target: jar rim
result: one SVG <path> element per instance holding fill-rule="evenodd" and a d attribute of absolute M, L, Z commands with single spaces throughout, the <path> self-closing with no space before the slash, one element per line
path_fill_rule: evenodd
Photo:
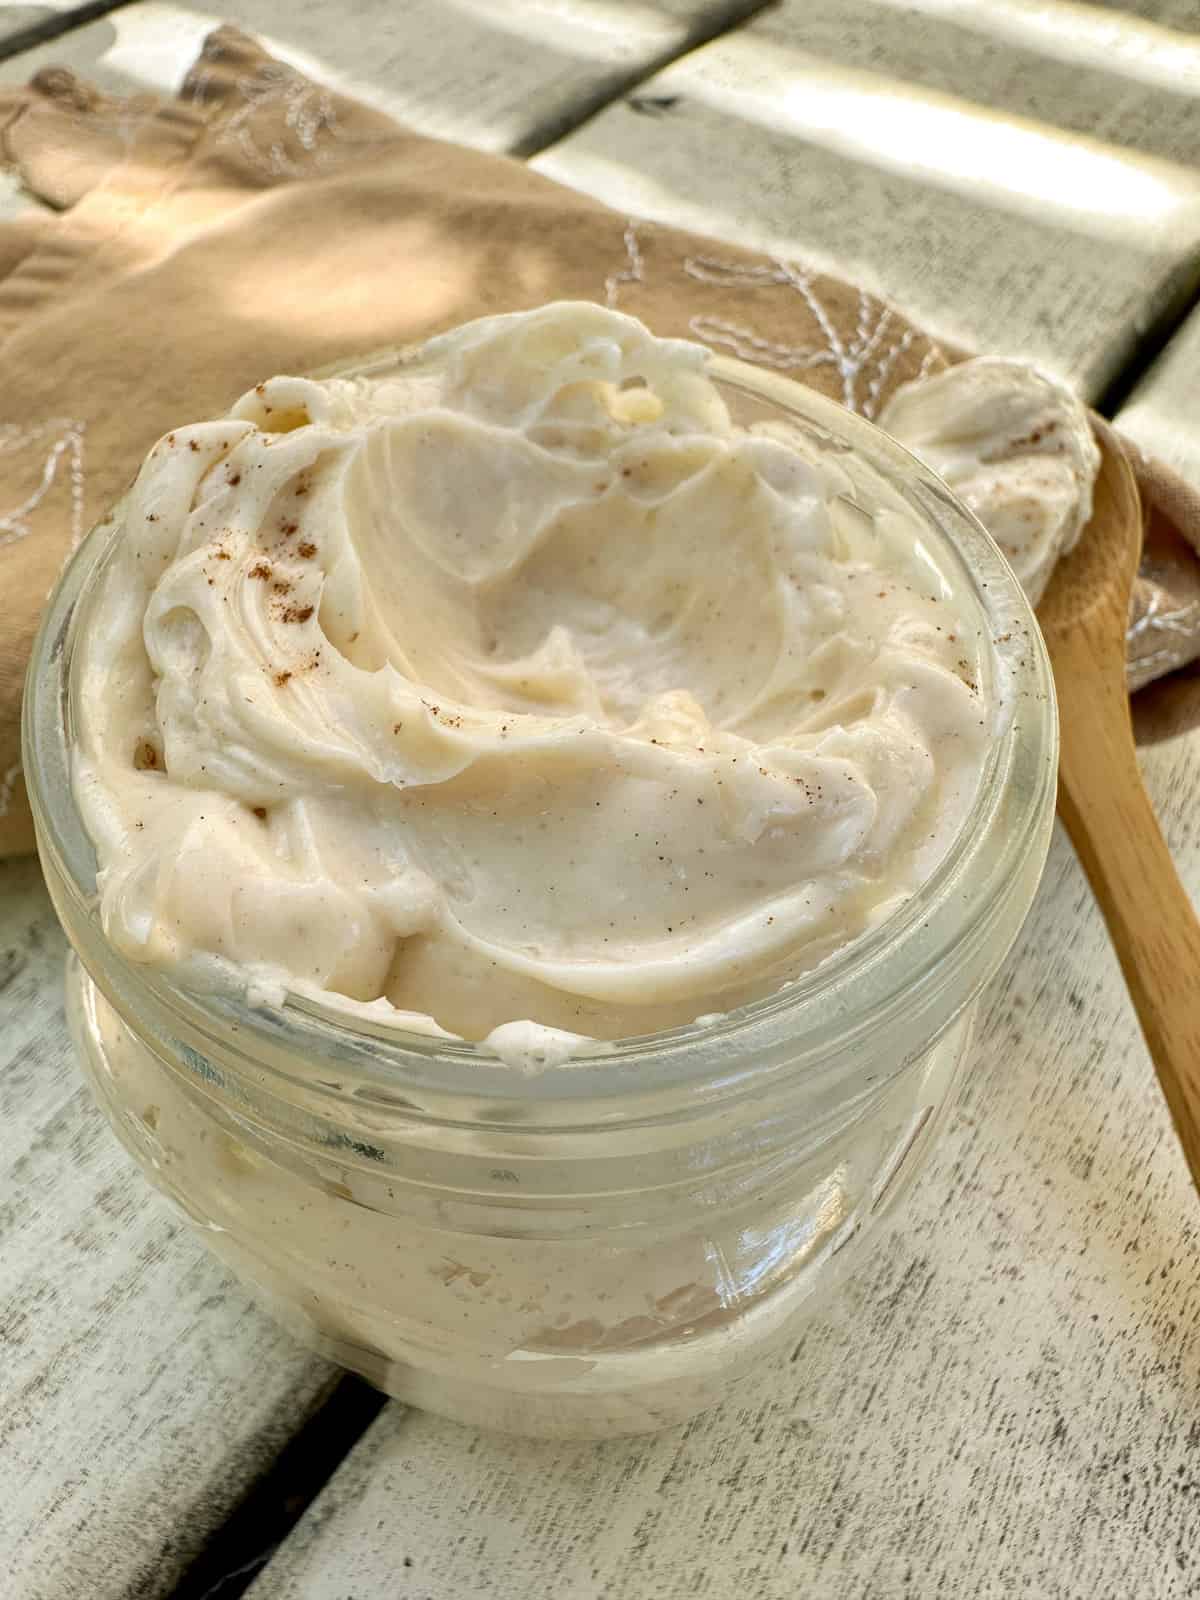
<path fill-rule="evenodd" d="M 130 1007 L 155 1009 L 192 1037 L 212 1040 L 227 1062 L 230 1029 L 241 1037 L 235 1053 L 249 1071 L 313 1088 L 311 1064 L 302 1079 L 283 1064 L 288 1056 L 321 1063 L 321 1080 L 331 1092 L 351 1091 L 375 1104 L 454 1118 L 463 1105 L 536 1106 L 550 1120 L 629 1121 L 672 1099 L 736 1095 L 772 1076 L 802 1077 L 847 1071 L 864 1038 L 899 1015 L 923 1009 L 944 1028 L 1000 964 L 1034 892 L 1024 867 L 1047 848 L 1057 775 L 1057 714 L 1051 669 L 1037 622 L 1012 569 L 980 523 L 924 464 L 872 423 L 792 380 L 725 356 L 711 355 L 707 370 L 721 387 L 771 406 L 837 451 L 852 452 L 921 518 L 930 538 L 968 583 L 989 625 L 991 660 L 1014 710 L 992 745 L 972 804 L 944 856 L 912 896 L 876 926 L 775 991 L 717 1016 L 642 1036 L 601 1042 L 568 1061 L 527 1073 L 512 1068 L 484 1044 L 423 1035 L 288 992 L 280 1005 L 257 1004 L 249 991 L 203 990 L 119 955 L 99 930 L 95 855 L 75 804 L 70 761 L 70 665 L 79 605 L 112 544 L 112 522 L 102 519 L 73 554 L 48 601 L 31 656 L 23 714 L 23 754 L 39 849 L 53 894 L 92 929 L 94 949 L 79 952 L 88 967 L 115 963 Z M 367 376 L 412 358 L 412 352 L 388 352 L 333 372 Z M 1003 942 L 981 964 L 980 949 L 1003 926 Z M 325 1082 L 327 1065 L 341 1081 Z"/>

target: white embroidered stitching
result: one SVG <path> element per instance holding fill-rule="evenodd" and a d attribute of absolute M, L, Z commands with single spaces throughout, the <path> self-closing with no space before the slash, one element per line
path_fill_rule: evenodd
<path fill-rule="evenodd" d="M 891 307 L 881 306 L 873 329 L 869 336 L 861 346 L 856 345 L 853 352 L 858 360 L 861 372 L 867 364 L 874 354 L 892 320 Z"/>
<path fill-rule="evenodd" d="M 17 779 L 21 774 L 22 768 L 20 760 L 11 766 L 0 778 L 0 818 L 4 817 L 9 812 Z"/>
<path fill-rule="evenodd" d="M 327 162 L 336 154 L 321 137 L 345 138 L 331 94 L 281 62 L 264 62 L 253 73 L 237 78 L 236 88 L 245 103 L 230 113 L 216 134 L 214 143 L 235 143 L 250 164 L 272 177 L 299 177 L 313 166 Z M 284 121 L 308 159 L 296 160 L 277 139 L 265 150 L 256 141 L 250 122 L 265 105 L 282 104 Z M 192 74 L 191 100 L 198 105 L 206 99 L 212 73 L 199 67 Z M 219 45 L 208 54 L 220 54 Z M 370 141 L 352 140 L 355 145 Z"/>
<path fill-rule="evenodd" d="M 783 261 L 778 261 L 776 265 L 785 275 L 785 280 L 801 295 L 820 327 L 841 374 L 844 402 L 848 409 L 855 410 L 855 385 L 859 369 L 845 347 L 824 306 L 817 297 L 807 276 Z"/>
<path fill-rule="evenodd" d="M 878 335 L 880 325 L 883 320 L 882 314 L 877 315 L 875 325 L 875 335 L 871 334 L 869 326 L 871 303 L 870 297 L 861 288 L 858 292 L 858 313 L 854 340 L 851 346 L 851 352 L 865 352 L 871 339 Z"/>
<path fill-rule="evenodd" d="M 722 286 L 742 286 L 786 283 L 789 279 L 774 266 L 724 262 L 717 258 L 706 256 L 686 257 L 683 264 L 685 273 L 699 281 Z"/>
<path fill-rule="evenodd" d="M 628 220 L 624 229 L 623 238 L 626 254 L 626 265 L 620 270 L 605 277 L 606 305 L 609 309 L 616 309 L 621 285 L 628 283 L 640 283 L 644 281 L 643 272 L 644 262 L 634 221 Z"/>
<path fill-rule="evenodd" d="M 928 376 L 931 369 L 935 363 L 944 359 L 944 355 L 940 347 L 935 343 L 931 343 L 923 356 L 915 381 L 919 381 Z"/>
<path fill-rule="evenodd" d="M 723 288 L 786 286 L 801 296 L 824 341 L 824 346 L 786 345 L 764 337 L 745 325 L 715 316 L 696 315 L 689 320 L 690 332 L 707 344 L 731 350 L 743 359 L 782 370 L 832 365 L 839 370 L 845 406 L 872 418 L 878 414 L 885 386 L 895 367 L 922 334 L 911 326 L 885 348 L 884 341 L 896 318 L 892 307 L 859 290 L 854 334 L 848 344 L 840 335 L 807 270 L 777 258 L 770 265 L 727 261 L 712 255 L 686 256 L 682 270 L 694 280 Z M 625 240 L 631 266 L 605 280 L 607 303 L 614 306 L 621 281 L 642 281 L 642 259 L 629 223 Z M 924 378 L 944 357 L 940 347 L 930 340 L 923 353 L 917 378 Z M 871 363 L 875 365 L 874 375 L 866 382 Z M 860 397 L 859 389 L 865 380 L 866 393 Z"/>
<path fill-rule="evenodd" d="M 27 537 L 31 531 L 29 519 L 54 484 L 64 455 L 68 457 L 72 551 L 83 537 L 84 491 L 84 475 L 83 471 L 85 422 L 60 416 L 23 430 L 16 424 L 0 425 L 0 454 L 9 454 L 34 444 L 48 433 L 58 431 L 44 463 L 38 483 L 24 501 L 0 514 L 0 549 Z"/>
<path fill-rule="evenodd" d="M 870 419 L 874 418 L 879 408 L 882 387 L 896 362 L 910 347 L 917 334 L 917 329 L 910 327 L 879 361 L 875 376 L 868 386 L 868 397 L 863 408 L 863 414 Z"/>
<path fill-rule="evenodd" d="M 689 320 L 689 330 L 705 343 L 730 349 L 739 358 L 781 370 L 808 369 L 820 365 L 834 363 L 835 359 L 830 352 L 810 347 L 788 346 L 762 338 L 746 327 L 717 318 L 697 315 Z"/>
<path fill-rule="evenodd" d="M 748 359 L 780 367 L 831 364 L 837 367 L 842 381 L 842 398 L 847 407 L 871 417 L 878 412 L 883 385 L 897 363 L 919 334 L 911 327 L 890 347 L 880 352 L 880 346 L 895 317 L 891 308 L 860 289 L 854 335 L 848 344 L 842 339 L 808 272 L 779 258 L 770 265 L 729 262 L 710 255 L 686 257 L 683 270 L 695 280 L 723 287 L 760 287 L 776 285 L 790 287 L 802 297 L 825 342 L 825 350 L 783 346 L 761 337 L 751 329 L 716 318 L 694 318 L 690 326 L 705 342 L 722 344 Z M 859 385 L 873 359 L 877 370 L 860 402 Z M 931 346 L 925 353 L 921 375 L 925 375 L 941 353 Z"/>

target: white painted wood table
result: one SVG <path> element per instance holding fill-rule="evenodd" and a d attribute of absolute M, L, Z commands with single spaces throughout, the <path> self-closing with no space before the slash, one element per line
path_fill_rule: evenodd
<path fill-rule="evenodd" d="M 1067 842 L 1058 836 L 1030 924 L 983 1008 L 976 1065 L 932 1164 L 868 1261 L 778 1365 L 722 1410 L 656 1439 L 570 1447 L 491 1438 L 389 1404 L 378 1410 L 350 1383 L 274 1329 L 139 1181 L 76 1078 L 60 1002 L 63 940 L 32 862 L 0 866 L 0 1600 L 107 1600 L 248 1593 L 256 1600 L 643 1600 L 907 1596 L 1182 1597 L 1200 1593 L 1200 1253 L 1196 1206 L 1103 930 Z M 1036 355 L 1097 399 L 1133 388 L 1120 421 L 1200 484 L 1200 419 L 1195 408 L 1200 311 L 1133 386 L 1132 377 L 1193 303 L 1200 278 L 1200 8 L 1190 0 L 1082 5 L 1060 0 L 790 0 L 767 11 L 738 0 L 441 0 L 345 5 L 234 0 L 221 15 L 265 34 L 282 53 L 430 132 L 518 155 L 621 206 L 851 272 L 968 344 Z M 174 89 L 216 14 L 162 2 L 103 7 L 0 5 L 0 75 L 11 81 L 58 60 L 114 89 Z M 1186 679 L 1145 707 L 1145 770 L 1189 889 L 1200 897 L 1200 734 L 1181 730 Z M 265 1566 L 253 1532 L 272 1520 L 271 1496 L 312 1501 Z M 250 1549 L 246 1573 L 221 1584 L 220 1560 Z M 0 189 L 4 216 L 27 201 Z"/>

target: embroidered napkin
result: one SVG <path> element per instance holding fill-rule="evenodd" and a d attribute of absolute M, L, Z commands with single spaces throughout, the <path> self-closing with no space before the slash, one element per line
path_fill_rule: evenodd
<path fill-rule="evenodd" d="M 803 266 L 624 217 L 511 161 L 412 135 L 379 113 L 310 81 L 233 28 L 221 27 L 208 38 L 176 101 L 109 98 L 60 68 L 42 71 L 27 88 L 0 91 L 0 156 L 54 212 L 0 225 L 0 591 L 5 609 L 0 641 L 0 856 L 30 847 L 32 837 L 17 748 L 22 680 L 40 609 L 67 555 L 130 480 L 146 450 L 170 426 L 216 414 L 266 374 L 307 371 L 388 345 L 411 343 L 465 319 L 560 298 L 593 298 L 644 319 L 658 334 L 687 336 L 805 382 L 871 418 L 899 383 L 943 369 L 953 357 L 890 305 Z M 1200 655 L 1200 497 L 1167 471 L 1134 455 L 1153 526 L 1131 631 L 1134 684 Z"/>

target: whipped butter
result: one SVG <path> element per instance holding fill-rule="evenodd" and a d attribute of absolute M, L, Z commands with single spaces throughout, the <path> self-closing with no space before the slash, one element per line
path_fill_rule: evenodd
<path fill-rule="evenodd" d="M 218 420 L 180 428 L 158 442 L 113 518 L 117 536 L 81 631 L 75 666 L 75 792 L 98 853 L 102 922 L 126 958 L 180 970 L 215 968 L 270 996 L 292 991 L 413 1028 L 489 1042 L 514 1061 L 562 1059 L 585 1041 L 652 1032 L 767 994 L 880 921 L 920 887 L 945 854 L 974 798 L 998 714 L 990 642 L 962 623 L 953 588 L 901 511 L 863 515 L 847 475 L 778 425 L 735 426 L 698 345 L 654 338 L 639 322 L 590 304 L 561 304 L 469 324 L 426 345 L 415 360 L 383 379 L 269 379 Z"/>
<path fill-rule="evenodd" d="M 1084 404 L 1065 386 L 1021 361 L 983 357 L 962 362 L 938 374 L 900 386 L 882 409 L 878 422 L 943 478 L 983 524 L 1008 559 L 1032 605 L 1040 601 L 1058 560 L 1074 548 L 1091 515 L 1100 454 Z"/>

